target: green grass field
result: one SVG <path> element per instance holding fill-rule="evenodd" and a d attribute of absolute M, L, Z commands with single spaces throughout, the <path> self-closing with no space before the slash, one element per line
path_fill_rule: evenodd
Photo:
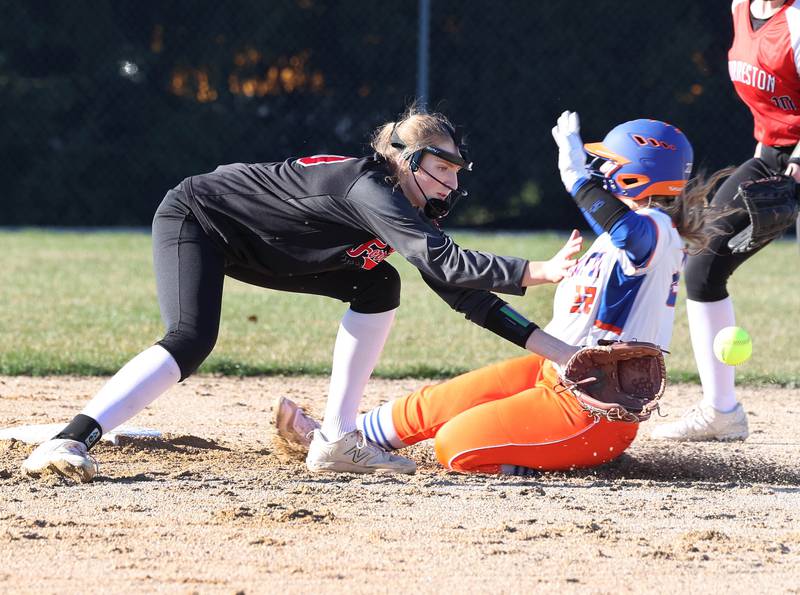
<path fill-rule="evenodd" d="M 112 374 L 128 359 L 161 337 L 162 330 L 151 267 L 150 237 L 142 233 L 58 233 L 38 231 L 4 232 L 0 232 L 0 374 Z M 347 306 L 340 302 L 312 296 L 276 292 L 252 287 L 227 279 L 218 347 L 200 371 L 230 374 L 327 374 L 338 321 Z M 444 377 L 523 352 L 518 348 L 464 320 L 425 286 L 414 269 L 395 253 L 389 260 L 400 270 L 404 284 L 401 309 L 376 374 L 385 377 L 420 376 Z M 799 254 L 795 242 L 775 242 L 742 266 L 731 282 L 739 323 L 753 334 L 754 357 L 739 369 L 739 382 L 774 382 L 791 385 L 800 384 L 800 350 L 794 342 L 800 308 Z M 534 259 L 545 259 L 557 249 L 567 236 L 554 234 L 487 234 L 455 233 L 455 238 L 462 246 Z M 676 325 L 668 363 L 672 380 L 697 380 L 689 339 L 682 291 L 676 314 Z M 530 288 L 526 297 L 508 299 L 515 307 L 543 326 L 549 320 L 554 286 Z"/>

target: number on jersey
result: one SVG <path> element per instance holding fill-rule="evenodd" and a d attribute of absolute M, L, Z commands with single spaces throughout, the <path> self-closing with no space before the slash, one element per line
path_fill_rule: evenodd
<path fill-rule="evenodd" d="M 778 97 L 774 96 L 769 99 L 776 107 L 785 111 L 796 111 L 797 107 L 789 95 L 785 95 Z"/>
<path fill-rule="evenodd" d="M 570 309 L 570 313 L 589 313 L 595 300 L 596 296 L 597 288 L 590 286 L 580 286 L 576 286 L 576 293 L 573 304 Z"/>

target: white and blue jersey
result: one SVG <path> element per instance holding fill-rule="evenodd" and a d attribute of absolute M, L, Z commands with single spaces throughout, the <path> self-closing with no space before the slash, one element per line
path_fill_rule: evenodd
<path fill-rule="evenodd" d="M 652 342 L 667 350 L 671 337 L 679 278 L 685 259 L 683 243 L 669 216 L 656 208 L 645 208 L 626 213 L 609 232 L 603 231 L 569 274 L 559 283 L 554 300 L 553 317 L 545 331 L 572 345 L 596 345 L 600 339 L 638 340 Z"/>

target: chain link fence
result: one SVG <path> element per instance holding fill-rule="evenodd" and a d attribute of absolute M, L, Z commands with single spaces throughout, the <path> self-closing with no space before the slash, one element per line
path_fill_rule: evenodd
<path fill-rule="evenodd" d="M 416 97 L 419 3 L 415 0 L 355 1 L 290 0 L 61 2 L 1 0 L 0 97 L 4 115 L 0 147 L 4 183 L 0 225 L 148 225 L 161 196 L 183 178 L 233 161 L 270 161 L 319 152 L 366 153 L 370 130 L 401 112 Z M 495 228 L 565 228 L 581 223 L 561 187 L 550 129 L 563 108 L 580 112 L 585 140 L 597 140 L 616 123 L 638 117 L 662 118 L 682 128 L 693 142 L 698 166 L 711 170 L 746 159 L 753 149 L 751 116 L 735 96 L 727 75 L 726 53 L 731 39 L 729 3 L 686 0 L 547 2 L 540 0 L 430 0 L 428 106 L 467 128 L 476 171 L 463 177 L 471 195 L 455 215 L 454 224 Z"/>

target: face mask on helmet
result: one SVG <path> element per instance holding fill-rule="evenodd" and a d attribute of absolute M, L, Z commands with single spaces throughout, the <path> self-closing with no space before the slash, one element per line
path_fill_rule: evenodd
<path fill-rule="evenodd" d="M 448 215 L 459 201 L 469 194 L 466 190 L 451 187 L 434 176 L 420 165 L 424 154 L 428 153 L 455 165 L 467 171 L 472 171 L 473 164 L 469 159 L 466 145 L 463 141 L 462 131 L 458 127 L 454 128 L 448 127 L 448 132 L 457 148 L 459 153 L 453 153 L 435 146 L 428 145 L 417 150 L 408 157 L 409 167 L 417 187 L 421 190 L 415 176 L 417 171 L 422 170 L 430 177 L 450 190 L 445 199 L 424 197 L 425 201 L 424 213 L 428 218 L 438 220 Z M 397 125 L 396 123 L 391 134 L 391 146 L 402 151 L 408 147 L 400 138 L 396 131 Z"/>
<path fill-rule="evenodd" d="M 657 120 L 640 119 L 623 123 L 611 130 L 601 142 L 585 144 L 585 149 L 591 158 L 589 168 L 592 175 L 601 178 L 605 189 L 616 196 L 639 200 L 654 196 L 677 196 L 682 192 L 691 173 L 693 158 L 693 150 L 686 136 L 674 126 Z"/>

